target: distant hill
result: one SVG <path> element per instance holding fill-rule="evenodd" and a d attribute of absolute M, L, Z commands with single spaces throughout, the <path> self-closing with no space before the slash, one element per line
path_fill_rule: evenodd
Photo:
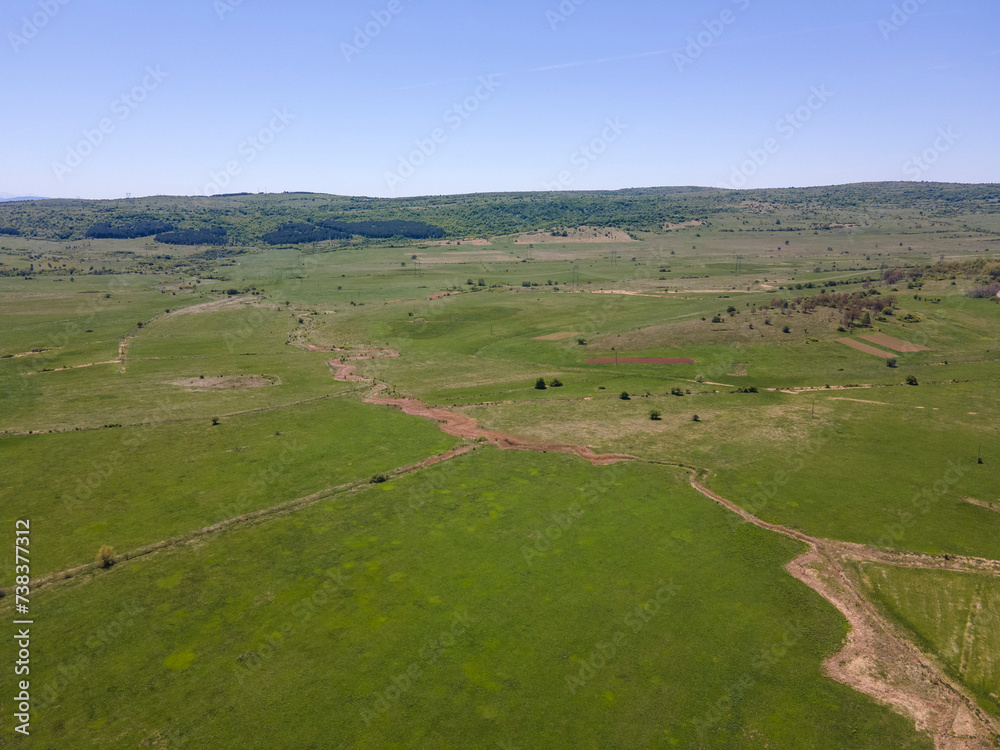
<path fill-rule="evenodd" d="M 47 198 L 35 196 L 15 196 L 7 194 L 0 194 L 0 202 L 26 201 L 47 200 Z"/>
<path fill-rule="evenodd" d="M 971 231 L 975 234 L 995 234 L 978 216 L 1000 213 L 1000 184 L 973 185 L 923 182 L 885 182 L 802 188 L 740 190 L 700 187 L 656 187 L 606 191 L 491 193 L 386 199 L 297 192 L 183 197 L 159 196 L 112 200 L 51 199 L 0 203 L 0 226 L 28 238 L 75 240 L 91 237 L 136 238 L 159 232 L 158 239 L 175 243 L 222 244 L 233 246 L 293 245 L 339 247 L 349 244 L 487 237 L 530 232 L 556 232 L 581 226 L 611 227 L 630 233 L 672 230 L 698 232 L 698 227 L 725 227 L 724 231 L 819 232 L 866 224 L 888 214 L 911 223 L 921 217 L 941 232 Z"/>

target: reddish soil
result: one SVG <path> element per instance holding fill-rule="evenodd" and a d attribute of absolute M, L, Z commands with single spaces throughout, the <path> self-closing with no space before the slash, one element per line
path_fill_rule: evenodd
<path fill-rule="evenodd" d="M 927 347 L 919 345 L 883 334 L 874 334 L 859 337 L 865 340 L 896 351 L 906 353 L 911 352 L 930 351 Z"/>
<path fill-rule="evenodd" d="M 699 483 L 692 471 L 690 483 L 696 490 L 755 525 L 796 539 L 809 545 L 809 551 L 786 565 L 786 570 L 835 606 L 852 626 L 842 649 L 824 662 L 824 670 L 832 678 L 870 696 L 913 720 L 918 731 L 928 731 L 933 737 L 937 750 L 988 750 L 1000 739 L 1000 723 L 980 709 L 965 689 L 950 679 L 936 662 L 921 651 L 861 593 L 849 563 L 868 562 L 926 569 L 971 570 L 1000 575 L 1000 562 L 975 558 L 954 558 L 949 560 L 923 555 L 887 552 L 862 545 L 815 538 L 800 532 L 762 521 L 734 503 L 712 492 Z"/>
<path fill-rule="evenodd" d="M 387 390 L 386 384 L 375 384 L 372 380 L 354 374 L 357 365 L 348 364 L 343 360 L 357 360 L 392 357 L 398 357 L 399 353 L 389 349 L 360 352 L 355 356 L 329 361 L 328 365 L 334 370 L 334 378 L 340 381 L 372 383 L 373 388 L 365 398 L 366 403 L 390 406 L 410 415 L 422 417 L 437 423 L 444 433 L 464 439 L 474 440 L 503 449 L 508 449 L 573 454 L 585 459 L 596 465 L 607 465 L 636 459 L 626 454 L 598 454 L 589 447 L 558 443 L 549 443 L 526 440 L 501 432 L 481 429 L 474 418 L 441 408 L 431 407 L 416 399 L 381 395 Z"/>
<path fill-rule="evenodd" d="M 860 351 L 887 359 L 895 358 L 895 353 L 885 351 L 850 338 L 840 338 L 835 341 Z"/>
<path fill-rule="evenodd" d="M 691 359 L 671 358 L 620 358 L 616 359 L 612 358 L 587 359 L 587 364 L 687 364 L 695 364 L 695 361 Z"/>

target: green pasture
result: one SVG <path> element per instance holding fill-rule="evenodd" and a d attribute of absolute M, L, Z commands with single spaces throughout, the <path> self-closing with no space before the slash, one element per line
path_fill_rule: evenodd
<path fill-rule="evenodd" d="M 32 635 L 44 656 L 33 683 L 39 699 L 32 740 L 50 748 L 79 747 L 80 738 L 101 747 L 272 747 L 275 736 L 298 748 L 470 747 L 696 747 L 931 748 L 904 718 L 822 675 L 821 660 L 838 649 L 846 627 L 834 609 L 781 570 L 803 547 L 753 527 L 729 525 L 726 512 L 692 491 L 681 473 L 643 465 L 596 468 L 572 457 L 482 450 L 443 465 L 255 526 L 242 528 L 38 592 L 35 600 L 40 614 Z"/>

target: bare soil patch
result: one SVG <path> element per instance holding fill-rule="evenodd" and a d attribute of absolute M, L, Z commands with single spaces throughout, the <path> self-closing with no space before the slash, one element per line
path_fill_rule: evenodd
<path fill-rule="evenodd" d="M 883 334 L 873 334 L 859 337 L 865 340 L 893 350 L 902 353 L 926 351 L 930 351 L 929 348 Z"/>
<path fill-rule="evenodd" d="M 613 364 L 617 363 L 622 364 L 695 364 L 695 360 L 691 359 L 677 358 L 620 358 L 616 359 L 612 358 L 587 359 L 587 364 Z"/>
<path fill-rule="evenodd" d="M 667 223 L 663 227 L 663 231 L 672 231 L 674 230 L 702 226 L 702 222 L 697 220 L 676 224 Z"/>
<path fill-rule="evenodd" d="M 534 337 L 533 340 L 552 341 L 559 341 L 581 335 L 579 332 L 560 332 L 542 336 Z"/>
<path fill-rule="evenodd" d="M 860 342 L 850 338 L 840 338 L 835 341 L 850 347 L 862 352 L 881 357 L 885 359 L 891 359 L 895 357 L 895 354 Z"/>
<path fill-rule="evenodd" d="M 515 241 L 516 245 L 555 243 L 619 243 L 634 242 L 627 232 L 611 227 L 598 228 L 587 226 L 580 226 L 574 229 L 567 229 L 567 236 L 552 236 L 550 232 L 540 232 L 526 233 L 519 235 Z"/>
<path fill-rule="evenodd" d="M 994 503 L 983 501 L 969 497 L 963 497 L 963 500 L 968 503 L 974 505 L 998 512 L 1000 512 L 1000 501 Z"/>
<path fill-rule="evenodd" d="M 225 299 L 212 301 L 174 310 L 171 314 L 175 316 L 179 315 L 211 313 L 223 310 L 232 309 L 254 301 L 253 296 L 233 296 Z"/>
<path fill-rule="evenodd" d="M 470 238 L 472 239 L 451 240 L 439 241 L 441 242 L 431 243 L 438 246 L 462 246 L 466 245 L 477 246 L 488 246 L 492 244 L 491 240 L 480 238 Z"/>
<path fill-rule="evenodd" d="M 252 375 L 237 375 L 233 376 L 199 377 L 170 381 L 169 384 L 193 390 L 213 390 L 239 388 L 253 388 L 279 385 L 282 381 L 276 376 Z"/>
<path fill-rule="evenodd" d="M 863 403 L 879 405 L 889 405 L 888 403 L 869 400 L 851 398 L 841 397 L 831 397 L 827 400 L 847 401 L 859 403 Z"/>

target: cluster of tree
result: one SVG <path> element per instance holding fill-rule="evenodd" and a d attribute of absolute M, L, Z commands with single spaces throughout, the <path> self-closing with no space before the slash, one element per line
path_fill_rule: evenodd
<path fill-rule="evenodd" d="M 214 248 L 190 255 L 190 260 L 198 260 L 213 261 L 229 257 L 239 256 L 245 254 L 245 250 L 237 248 Z"/>
<path fill-rule="evenodd" d="M 85 234 L 87 238 L 104 239 L 132 239 L 150 236 L 174 230 L 174 225 L 168 222 L 152 219 L 147 219 L 128 223 L 113 224 L 109 222 L 98 222 L 89 227 Z"/>
<path fill-rule="evenodd" d="M 439 227 L 422 222 L 402 220 L 350 222 L 336 221 L 292 222 L 262 236 L 263 241 L 271 245 L 312 243 L 330 240 L 346 240 L 356 236 L 374 239 L 386 239 L 394 237 L 413 239 L 434 239 L 444 237 L 446 232 Z"/>
<path fill-rule="evenodd" d="M 20 236 L 21 234 L 20 230 L 16 228 L 10 227 L 0 227 L 0 235 Z"/>
<path fill-rule="evenodd" d="M 988 284 L 980 284 L 974 287 L 968 292 L 966 296 L 979 299 L 997 297 L 1000 292 L 1000 282 L 993 282 Z"/>
<path fill-rule="evenodd" d="M 895 295 L 882 295 L 875 287 L 851 292 L 832 293 L 824 291 L 818 295 L 804 298 L 798 297 L 792 300 L 775 298 L 770 305 L 771 309 L 790 310 L 798 310 L 804 313 L 810 313 L 819 308 L 836 309 L 842 313 L 842 325 L 850 327 L 857 326 L 870 327 L 873 314 L 877 316 L 892 314 L 892 308 L 896 300 Z"/>
<path fill-rule="evenodd" d="M 349 239 L 350 235 L 345 232 L 325 226 L 302 222 L 293 222 L 280 227 L 272 232 L 266 233 L 262 236 L 263 241 L 271 245 L 312 243 L 333 240 L 342 240 Z"/>
<path fill-rule="evenodd" d="M 227 229 L 220 227 L 210 227 L 212 228 L 183 229 L 157 234 L 155 240 L 161 243 L 179 245 L 221 245 L 227 242 Z"/>
<path fill-rule="evenodd" d="M 939 279 L 944 279 L 961 277 L 971 279 L 978 279 L 988 283 L 992 281 L 1000 280 L 1000 260 L 989 258 L 977 258 L 972 260 L 941 263 L 904 269 L 896 268 L 886 270 L 883 274 L 883 282 L 887 284 L 894 284 L 905 279 L 913 280 L 926 278 Z"/>

